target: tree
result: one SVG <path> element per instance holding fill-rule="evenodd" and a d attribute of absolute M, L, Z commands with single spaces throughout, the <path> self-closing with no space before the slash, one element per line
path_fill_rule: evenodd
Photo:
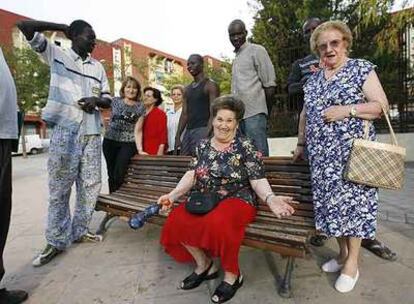
<path fill-rule="evenodd" d="M 49 68 L 45 63 L 41 61 L 39 56 L 32 50 L 27 48 L 20 49 L 14 48 L 5 52 L 5 56 L 13 76 L 15 83 L 17 92 L 19 109 L 24 114 L 30 112 L 40 114 L 41 110 L 46 104 L 48 95 L 50 76 Z M 22 136 L 23 156 L 26 157 L 25 132 L 24 122 L 21 131 Z"/>
<path fill-rule="evenodd" d="M 292 62 L 309 52 L 306 48 L 301 36 L 302 24 L 308 17 L 318 17 L 324 20 L 340 19 L 347 23 L 353 33 L 354 41 L 351 56 L 358 58 L 365 58 L 375 63 L 378 67 L 378 71 L 384 87 L 391 100 L 401 100 L 402 82 L 400 78 L 402 73 L 397 71 L 396 62 L 401 61 L 400 42 L 400 33 L 405 30 L 408 25 L 414 23 L 414 9 L 408 9 L 395 13 L 389 13 L 394 4 L 395 0 L 351 0 L 347 1 L 335 0 L 295 0 L 291 1 L 275 0 L 254 0 L 252 6 L 256 10 L 255 21 L 252 31 L 252 41 L 263 45 L 267 49 L 275 67 L 277 78 L 279 103 L 278 108 L 283 111 L 290 111 L 285 92 L 286 81 Z M 284 136 L 295 134 L 296 128 L 291 125 L 283 131 Z M 287 117 L 278 117 L 280 128 L 286 127 L 286 123 L 281 121 Z M 402 4 L 407 5 L 408 1 Z"/>
<path fill-rule="evenodd" d="M 175 73 L 170 74 L 165 77 L 163 81 L 163 85 L 166 89 L 166 94 L 170 94 L 172 88 L 176 85 L 181 85 L 185 86 L 192 82 L 192 78 L 187 74 L 185 72 L 181 73 L 173 72 Z"/>
<path fill-rule="evenodd" d="M 221 62 L 220 67 L 216 68 L 211 65 L 205 65 L 204 71 L 206 76 L 210 78 L 216 82 L 219 86 L 221 94 L 229 94 L 231 85 L 231 63 L 230 59 L 226 58 L 222 58 Z M 163 84 L 167 91 L 170 92 L 172 87 L 176 85 L 183 85 L 185 86 L 192 82 L 192 78 L 188 74 L 184 73 L 174 73 L 169 75 L 164 79 Z"/>
<path fill-rule="evenodd" d="M 216 68 L 215 68 L 211 65 L 207 65 L 206 69 L 205 67 L 205 72 L 207 76 L 217 82 L 218 86 L 219 86 L 221 95 L 228 94 L 230 94 L 231 90 L 231 83 L 232 63 L 230 59 L 225 57 L 222 57 L 220 67 Z"/>

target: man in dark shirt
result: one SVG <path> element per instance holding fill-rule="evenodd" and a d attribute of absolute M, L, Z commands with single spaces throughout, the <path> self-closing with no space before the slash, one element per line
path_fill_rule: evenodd
<path fill-rule="evenodd" d="M 193 77 L 194 81 L 186 87 L 185 92 L 182 109 L 182 113 L 179 122 L 178 129 L 175 141 L 175 153 L 181 147 L 180 155 L 194 155 L 195 148 L 200 140 L 207 137 L 212 115 L 211 116 L 210 106 L 212 103 L 220 94 L 218 85 L 213 81 L 205 76 L 204 71 L 203 57 L 198 54 L 191 54 L 187 61 L 187 69 Z M 184 130 L 186 128 L 182 142 L 181 141 L 181 135 Z"/>
<path fill-rule="evenodd" d="M 291 97 L 297 98 L 298 106 L 298 115 L 302 111 L 304 99 L 303 86 L 311 75 L 319 70 L 319 59 L 315 54 L 310 54 L 302 58 L 297 60 L 293 63 L 291 71 L 288 78 L 288 92 Z M 371 240 L 369 239 L 362 240 L 361 246 L 372 252 L 381 258 L 392 261 L 396 259 L 396 253 L 394 252 L 384 244 L 376 239 Z M 323 22 L 319 18 L 311 17 L 303 25 L 303 37 L 308 47 L 309 45 L 310 37 L 317 26 Z M 315 246 L 323 246 L 327 238 L 325 235 L 318 235 L 310 238 L 310 242 Z"/>
<path fill-rule="evenodd" d="M 311 75 L 318 70 L 319 66 L 319 58 L 314 54 L 310 54 L 302 58 L 297 60 L 292 64 L 292 68 L 287 80 L 289 97 L 297 98 L 298 106 L 298 113 L 300 113 L 303 107 L 303 86 Z M 309 43 L 311 35 L 314 30 L 318 25 L 322 23 L 319 18 L 310 18 L 304 23 L 303 28 L 303 37 L 306 43 L 308 50 L 309 48 Z"/>

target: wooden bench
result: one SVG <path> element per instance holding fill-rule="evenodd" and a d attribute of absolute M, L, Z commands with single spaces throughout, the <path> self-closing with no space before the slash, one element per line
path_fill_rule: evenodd
<path fill-rule="evenodd" d="M 270 157 L 264 159 L 266 176 L 275 194 L 292 196 L 301 203 L 296 206 L 294 215 L 288 218 L 278 219 L 263 202 L 260 202 L 256 218 L 247 228 L 243 245 L 270 251 L 278 253 L 287 258 L 285 273 L 279 287 L 279 294 L 284 297 L 291 297 L 291 279 L 295 258 L 305 258 L 308 254 L 308 239 L 315 233 L 314 225 L 312 200 L 310 186 L 310 175 L 307 163 L 292 163 L 291 158 Z M 178 156 L 135 156 L 131 161 L 123 184 L 118 190 L 109 195 L 100 194 L 96 206 L 96 210 L 108 212 L 106 216 L 102 222 L 97 233 L 104 235 L 112 219 L 117 216 L 129 216 L 137 211 L 141 211 L 151 203 L 157 200 L 160 195 L 167 193 L 173 189 L 188 168 L 190 157 Z M 161 225 L 165 222 L 165 216 L 160 215 L 150 218 L 150 222 Z"/>

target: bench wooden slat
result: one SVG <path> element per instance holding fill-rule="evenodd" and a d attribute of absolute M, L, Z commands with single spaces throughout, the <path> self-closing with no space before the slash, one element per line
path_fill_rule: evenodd
<path fill-rule="evenodd" d="M 146 185 L 151 186 L 151 185 L 167 187 L 168 188 L 172 187 L 173 188 L 176 186 L 177 182 L 166 181 L 156 180 L 147 179 L 147 180 L 131 178 L 128 178 L 127 181 L 130 184 L 135 185 L 138 187 L 140 187 L 142 185 Z"/>
<path fill-rule="evenodd" d="M 297 245 L 299 246 L 303 245 L 306 241 L 307 237 L 293 235 L 285 233 L 282 233 L 260 229 L 256 229 L 249 226 L 246 229 L 246 234 L 245 238 L 249 238 L 251 236 L 255 237 L 256 239 L 260 239 L 264 241 L 268 240 L 266 239 L 274 240 L 278 241 L 287 242 L 293 245 Z"/>
<path fill-rule="evenodd" d="M 289 225 L 285 225 L 285 224 L 279 226 L 273 225 L 269 225 L 265 223 L 258 221 L 256 221 L 248 225 L 251 227 L 257 229 L 272 231 L 279 232 L 287 232 L 294 235 L 303 236 L 308 237 L 310 234 L 309 229 L 307 229 L 303 227 L 290 227 Z"/>
<path fill-rule="evenodd" d="M 257 239 L 252 236 L 249 238 L 245 238 L 243 241 L 243 245 L 263 250 L 267 250 L 279 253 L 283 256 L 288 256 L 302 258 L 306 257 L 307 251 L 300 247 L 287 246 L 287 244 L 270 240 L 263 242 L 263 240 Z"/>
<path fill-rule="evenodd" d="M 291 196 L 301 203 L 294 205 L 295 213 L 291 217 L 278 219 L 263 202 L 259 202 L 255 221 L 246 228 L 246 234 L 243 244 L 251 247 L 275 251 L 288 256 L 302 257 L 306 256 L 308 237 L 315 232 L 313 214 L 313 209 L 309 168 L 306 163 L 292 163 L 291 158 L 270 157 L 264 159 L 265 173 L 275 194 Z M 131 160 L 124 182 L 120 188 L 112 194 L 99 196 L 96 209 L 106 211 L 118 215 L 124 215 L 128 216 L 133 213 L 144 209 L 151 203 L 157 200 L 160 195 L 167 193 L 173 189 L 183 175 L 188 169 L 191 157 L 173 156 L 134 156 Z M 164 214 L 150 218 L 150 222 L 162 225 L 165 220 Z"/>

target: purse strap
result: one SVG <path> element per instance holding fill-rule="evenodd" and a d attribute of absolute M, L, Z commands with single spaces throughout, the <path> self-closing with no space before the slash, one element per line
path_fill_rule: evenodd
<path fill-rule="evenodd" d="M 380 105 L 383 113 L 386 119 L 390 132 L 391 140 L 392 144 L 397 146 L 398 144 L 396 136 L 393 129 L 387 112 L 384 105 L 380 102 L 378 102 Z M 368 139 L 369 131 L 369 120 L 364 120 L 364 139 Z"/>

